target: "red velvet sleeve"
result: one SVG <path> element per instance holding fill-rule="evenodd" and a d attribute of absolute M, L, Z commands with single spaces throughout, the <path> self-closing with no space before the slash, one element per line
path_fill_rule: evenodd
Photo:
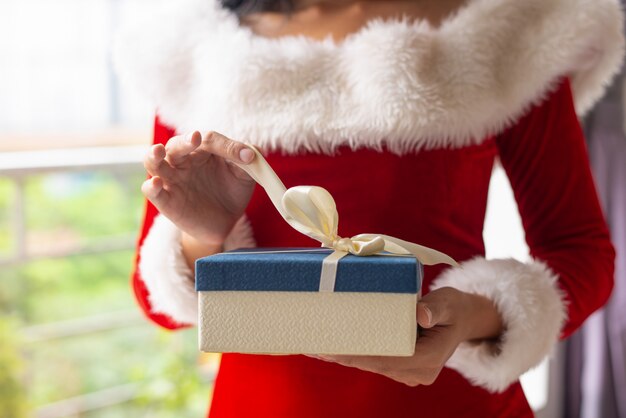
<path fill-rule="evenodd" d="M 568 318 L 560 337 L 565 338 L 577 329 L 590 314 L 606 303 L 613 286 L 615 253 L 599 202 L 590 167 L 584 137 L 575 110 L 569 81 L 565 80 L 542 104 L 535 107 L 513 127 L 497 138 L 501 163 L 510 180 L 519 209 L 532 258 L 543 260 L 559 277 L 560 288 L 564 291 L 568 305 Z"/>
<path fill-rule="evenodd" d="M 138 268 L 140 255 L 139 250 L 152 225 L 154 219 L 159 212 L 150 202 L 146 200 L 143 220 L 139 236 L 137 242 L 135 260 L 132 275 L 132 286 L 137 300 L 140 307 L 149 319 L 162 327 L 172 330 L 187 327 L 177 323 L 168 316 L 163 314 L 153 313 L 148 298 L 148 292 L 144 283 L 141 278 L 141 274 Z M 175 135 L 175 131 L 161 123 L 158 117 L 155 119 L 153 144 L 159 143 L 164 144 L 173 136 Z"/>

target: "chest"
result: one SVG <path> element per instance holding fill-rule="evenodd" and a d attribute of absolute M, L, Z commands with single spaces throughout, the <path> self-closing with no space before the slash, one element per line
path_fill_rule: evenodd
<path fill-rule="evenodd" d="M 326 188 L 335 199 L 339 216 L 339 232 L 343 237 L 363 233 L 383 233 L 409 240 L 423 241 L 424 237 L 442 235 L 443 225 L 452 222 L 462 224 L 466 230 L 481 231 L 493 161 L 497 152 L 494 139 L 487 139 L 479 145 L 456 149 L 439 149 L 401 155 L 370 149 L 360 149 L 353 151 L 347 148 L 340 148 L 334 155 L 312 154 L 282 155 L 278 153 L 268 154 L 266 158 L 287 187 L 302 185 L 314 185 Z M 292 246 L 307 246 L 316 245 L 310 239 L 294 231 L 282 220 L 262 190 L 257 189 L 246 212 L 253 225 L 257 242 L 261 246 L 287 245 Z"/>

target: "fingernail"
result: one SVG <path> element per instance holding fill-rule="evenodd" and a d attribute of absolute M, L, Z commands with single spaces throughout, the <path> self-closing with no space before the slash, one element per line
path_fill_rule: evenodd
<path fill-rule="evenodd" d="M 155 159 L 159 159 L 163 157 L 163 153 L 162 148 L 163 147 L 155 145 L 152 149 L 152 154 Z"/>
<path fill-rule="evenodd" d="M 240 160 L 246 163 L 251 162 L 254 156 L 254 152 L 250 149 L 246 147 L 241 150 L 239 154 Z"/>
<path fill-rule="evenodd" d="M 425 305 L 424 310 L 425 311 L 427 318 L 427 325 L 429 325 L 430 326 L 432 322 L 432 314 L 431 310 L 427 307 Z"/>

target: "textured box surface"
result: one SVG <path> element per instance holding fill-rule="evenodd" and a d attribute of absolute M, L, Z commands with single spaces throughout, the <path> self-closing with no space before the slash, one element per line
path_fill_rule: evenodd
<path fill-rule="evenodd" d="M 413 354 L 416 336 L 416 304 L 422 276 L 422 266 L 414 257 L 392 256 L 379 256 L 365 257 L 347 256 L 338 263 L 335 292 L 318 292 L 322 260 L 332 252 L 316 249 L 305 252 L 290 252 L 268 253 L 258 250 L 248 253 L 223 253 L 198 260 L 196 266 L 196 286 L 199 293 L 199 346 L 202 351 L 283 354 L 348 354 L 408 356 Z"/>

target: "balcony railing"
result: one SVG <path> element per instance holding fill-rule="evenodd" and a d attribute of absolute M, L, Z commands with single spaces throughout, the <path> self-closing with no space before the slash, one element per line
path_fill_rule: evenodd
<path fill-rule="evenodd" d="M 0 153 L 0 178 L 9 178 L 15 186 L 14 202 L 11 210 L 12 216 L 12 235 L 14 243 L 11 254 L 0 258 L 0 267 L 11 264 L 26 262 L 41 258 L 62 257 L 90 253 L 99 253 L 123 249 L 132 248 L 135 237 L 135 232 L 125 237 L 106 237 L 88 246 L 76 248 L 58 248 L 36 253 L 29 251 L 26 244 L 25 199 L 25 180 L 33 175 L 66 172 L 89 171 L 106 171 L 121 176 L 143 171 L 141 163 L 143 156 L 147 150 L 147 146 L 132 146 L 130 147 L 100 147 L 21 152 Z"/>
<path fill-rule="evenodd" d="M 142 159 L 148 146 L 123 146 L 117 147 L 80 148 L 38 151 L 0 153 L 0 179 L 9 180 L 13 185 L 14 193 L 10 209 L 10 219 L 12 248 L 9 253 L 0 257 L 0 269 L 22 265 L 42 259 L 70 257 L 88 254 L 102 254 L 113 251 L 128 250 L 134 248 L 137 231 L 131 231 L 125 236 L 102 237 L 87 244 L 79 243 L 51 246 L 44 250 L 33 250 L 27 243 L 28 229 L 26 221 L 26 184 L 28 179 L 35 176 L 59 173 L 92 172 L 96 171 L 109 173 L 122 181 L 132 175 L 143 173 Z M 150 327 L 137 309 L 111 312 L 38 325 L 27 326 L 21 330 L 20 340 L 26 353 L 38 346 L 57 340 L 76 338 L 131 327 L 143 326 Z M 93 410 L 128 402 L 138 395 L 138 383 L 127 383 L 60 400 L 46 405 L 37 406 L 34 415 L 38 418 L 59 418 L 78 415 Z M 204 369 L 204 380 L 212 381 L 216 370 L 215 366 Z M 26 374 L 33 374 L 28 369 Z"/>

